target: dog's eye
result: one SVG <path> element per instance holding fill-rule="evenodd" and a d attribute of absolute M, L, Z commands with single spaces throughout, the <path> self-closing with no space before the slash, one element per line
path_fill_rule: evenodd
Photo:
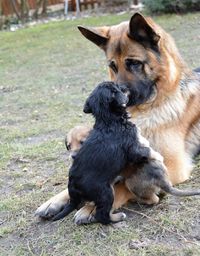
<path fill-rule="evenodd" d="M 133 70 L 140 69 L 142 68 L 143 64 L 141 61 L 132 59 L 126 59 L 125 62 L 126 68 L 131 71 Z"/>
<path fill-rule="evenodd" d="M 116 74 L 118 71 L 118 69 L 114 61 L 110 61 L 109 60 L 108 65 Z"/>
<path fill-rule="evenodd" d="M 80 142 L 80 144 L 81 146 L 84 142 L 82 139 Z"/>

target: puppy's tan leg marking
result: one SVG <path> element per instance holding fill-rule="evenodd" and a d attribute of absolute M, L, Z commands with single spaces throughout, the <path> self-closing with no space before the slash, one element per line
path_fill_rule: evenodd
<path fill-rule="evenodd" d="M 54 196 L 44 203 L 36 210 L 35 215 L 41 217 L 41 218 L 45 218 L 47 219 L 51 218 L 60 212 L 67 202 L 68 202 L 69 198 L 68 189 L 64 190 L 58 194 Z"/>
<path fill-rule="evenodd" d="M 114 210 L 118 209 L 124 205 L 130 200 L 135 201 L 136 199 L 135 195 L 126 187 L 124 183 L 119 183 L 114 186 L 114 197 L 113 208 Z"/>
<path fill-rule="evenodd" d="M 112 208 L 110 212 L 110 218 L 112 222 L 117 222 L 122 221 L 126 218 L 126 214 L 122 212 L 117 213 L 113 213 L 113 211 L 116 209 L 114 208 L 116 205 L 115 206 L 116 192 L 119 193 L 119 191 L 118 191 L 121 186 L 120 187 L 120 182 L 118 185 L 117 183 L 114 189 L 114 186 L 111 186 L 113 193 L 113 195 L 114 199 Z M 122 182 L 121 185 L 123 184 Z"/>

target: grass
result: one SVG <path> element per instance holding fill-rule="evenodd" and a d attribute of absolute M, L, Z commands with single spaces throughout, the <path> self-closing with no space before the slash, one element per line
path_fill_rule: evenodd
<path fill-rule="evenodd" d="M 200 238 L 200 227 L 199 218 L 200 206 L 198 197 L 178 199 L 170 196 L 163 199 L 160 204 L 152 208 L 138 205 L 130 206 L 127 211 L 128 219 L 125 223 L 106 227 L 99 225 L 94 225 L 78 227 L 73 224 L 71 215 L 63 221 L 55 223 L 41 222 L 34 218 L 34 211 L 44 201 L 66 187 L 66 175 L 70 163 L 63 142 L 67 131 L 76 124 L 91 122 L 90 118 L 82 114 L 82 107 L 85 99 L 96 83 L 107 78 L 105 58 L 100 50 L 82 37 L 76 28 L 78 24 L 90 26 L 110 24 L 115 24 L 129 18 L 130 14 L 110 15 L 102 17 L 94 17 L 46 24 L 14 32 L 0 32 L 0 39 L 0 170 L 0 255 L 135 255 L 200 255 L 200 248 L 198 242 Z M 200 48 L 199 39 L 199 25 L 200 13 L 181 16 L 164 16 L 154 17 L 157 22 L 173 35 L 182 54 L 193 69 L 199 65 Z M 190 181 L 184 183 L 184 188 L 191 187 L 198 187 L 200 183 L 200 178 L 198 170 L 200 163 L 197 159 L 197 166 Z M 137 240 L 146 242 L 147 246 L 141 247 L 137 250 L 132 246 Z M 134 211 L 139 211 L 139 215 Z"/>

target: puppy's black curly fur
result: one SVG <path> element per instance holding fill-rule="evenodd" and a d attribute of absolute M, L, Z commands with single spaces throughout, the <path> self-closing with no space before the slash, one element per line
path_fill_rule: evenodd
<path fill-rule="evenodd" d="M 84 113 L 91 113 L 95 118 L 95 123 L 93 129 L 77 154 L 75 158 L 72 166 L 69 172 L 69 181 L 68 188 L 70 197 L 70 201 L 65 207 L 62 212 L 55 216 L 54 220 L 60 219 L 67 215 L 79 206 L 84 201 L 93 201 L 96 206 L 95 220 L 103 224 L 109 224 L 111 220 L 109 215 L 113 204 L 113 192 L 111 184 L 125 166 L 129 163 L 140 164 L 148 161 L 150 156 L 150 152 L 149 148 L 142 146 L 139 141 L 137 134 L 137 129 L 135 125 L 128 120 L 128 115 L 126 111 L 126 106 L 128 102 L 128 96 L 124 90 L 112 82 L 104 82 L 97 86 L 86 101 L 84 108 Z"/>

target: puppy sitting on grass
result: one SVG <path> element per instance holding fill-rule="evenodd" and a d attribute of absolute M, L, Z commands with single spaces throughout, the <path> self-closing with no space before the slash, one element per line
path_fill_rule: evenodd
<path fill-rule="evenodd" d="M 63 218 L 75 209 L 84 201 L 94 202 L 96 206 L 96 212 L 93 218 L 90 222 L 99 222 L 103 224 L 109 224 L 112 220 L 110 217 L 113 201 L 113 191 L 112 184 L 115 179 L 129 163 L 140 164 L 147 162 L 151 157 L 150 149 L 142 145 L 139 141 L 136 126 L 128 120 L 128 115 L 126 111 L 126 105 L 128 102 L 128 97 L 127 93 L 122 91 L 119 87 L 112 82 L 105 82 L 96 87 L 85 103 L 84 110 L 85 113 L 91 113 L 95 118 L 95 123 L 93 129 L 74 158 L 73 164 L 69 172 L 69 179 L 68 188 L 70 197 L 70 201 L 59 214 L 54 217 L 53 220 L 57 220 Z M 121 215 L 123 220 L 125 215 Z"/>

